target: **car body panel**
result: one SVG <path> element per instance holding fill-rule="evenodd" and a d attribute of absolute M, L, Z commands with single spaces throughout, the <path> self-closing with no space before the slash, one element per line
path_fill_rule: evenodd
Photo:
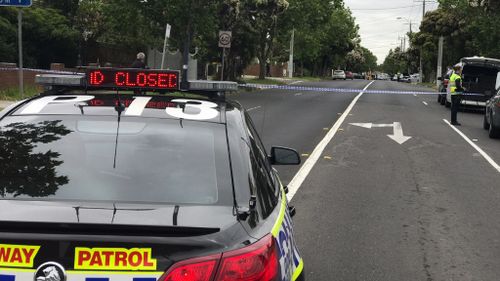
<path fill-rule="evenodd" d="M 491 126 L 495 129 L 500 130 L 500 88 L 495 96 L 494 96 L 486 102 L 485 111 L 485 119 L 489 127 Z"/>
<path fill-rule="evenodd" d="M 118 97 L 124 105 L 122 122 L 145 120 L 149 122 L 178 122 L 180 128 L 192 122 L 208 126 L 224 126 L 227 136 L 227 149 L 232 158 L 232 195 L 237 206 L 248 207 L 251 194 L 257 194 L 256 206 L 246 219 L 239 219 L 233 205 L 187 204 L 132 202 L 120 202 L 101 200 L 55 200 L 35 198 L 5 199 L 0 200 L 0 248 L 32 251 L 32 258 L 29 263 L 17 262 L 11 267 L 0 259 L 0 275 L 13 281 L 32 281 L 37 268 L 46 262 L 58 262 L 64 267 L 69 281 L 154 281 L 170 267 L 177 262 L 191 258 L 210 255 L 220 255 L 225 252 L 243 248 L 257 241 L 268 234 L 272 234 L 278 247 L 281 280 L 296 280 L 303 271 L 303 263 L 296 246 L 293 233 L 293 227 L 283 187 L 275 171 L 267 163 L 265 169 L 268 173 L 268 184 L 264 186 L 255 177 L 256 172 L 248 159 L 259 153 L 262 161 L 269 161 L 266 152 L 252 128 L 251 120 L 239 103 L 230 101 L 208 100 L 212 112 L 203 119 L 187 120 L 198 117 L 207 108 L 196 108 L 168 113 L 170 109 L 180 108 L 181 104 L 191 104 L 195 107 L 204 104 L 204 100 L 193 99 L 193 103 L 175 100 L 184 98 L 154 96 L 146 103 L 139 115 L 125 116 L 133 107 L 134 95 L 121 96 L 110 94 L 91 94 L 77 93 L 64 96 L 68 100 L 77 96 L 87 101 L 40 103 L 40 99 L 55 97 L 51 95 L 42 95 L 10 107 L 0 115 L 0 132 L 5 131 L 5 124 L 29 122 L 35 118 L 49 118 L 69 120 L 73 118 L 108 119 L 117 117 L 116 106 Z M 123 265 L 112 268 L 113 259 L 108 255 L 142 256 L 142 263 Z M 38 112 L 27 110 L 35 104 Z M 103 134 L 96 129 L 92 134 Z M 133 135 L 139 131 L 127 131 Z M 109 262 L 102 260 L 108 257 Z"/>

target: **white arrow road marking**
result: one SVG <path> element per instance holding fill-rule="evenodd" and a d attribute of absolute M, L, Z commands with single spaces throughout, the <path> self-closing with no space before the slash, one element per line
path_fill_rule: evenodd
<path fill-rule="evenodd" d="M 404 136 L 402 126 L 400 122 L 394 122 L 393 133 L 393 135 L 386 135 L 401 145 L 402 144 L 412 138 L 409 136 Z"/>
<path fill-rule="evenodd" d="M 393 127 L 393 134 L 391 135 L 387 135 L 387 136 L 401 145 L 402 144 L 412 138 L 410 137 L 412 136 L 404 136 L 402 126 L 400 122 L 395 122 L 392 124 L 384 124 L 362 123 L 350 123 L 350 125 L 366 128 L 370 129 L 372 128 L 376 128 Z"/>
<path fill-rule="evenodd" d="M 348 124 L 352 125 L 365 128 L 371 129 L 373 124 L 374 123 L 350 123 Z"/>

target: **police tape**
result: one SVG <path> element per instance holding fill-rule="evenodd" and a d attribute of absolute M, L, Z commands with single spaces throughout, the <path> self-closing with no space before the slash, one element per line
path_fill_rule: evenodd
<path fill-rule="evenodd" d="M 61 74 L 75 74 L 79 72 L 76 72 L 67 71 L 53 70 L 37 69 L 29 68 L 23 68 L 22 67 L 23 71 L 34 72 L 46 73 Z M 0 71 L 18 71 L 19 69 L 18 67 L 12 68 L 4 68 L 0 67 Z"/>
<path fill-rule="evenodd" d="M 286 90 L 295 91 L 309 91 L 314 92 L 337 93 L 342 93 L 346 94 L 353 93 L 358 93 L 362 92 L 366 94 L 386 94 L 409 95 L 434 95 L 439 94 L 438 92 L 424 91 L 417 91 L 385 90 L 367 89 L 367 90 L 351 88 L 337 88 L 321 87 L 299 86 L 283 85 L 279 85 L 257 84 L 250 83 L 246 84 L 239 84 L 239 87 L 243 88 L 256 89 L 261 89 L 259 90 L 268 89 Z M 464 93 L 463 96 L 484 96 L 484 95 L 476 93 Z"/>

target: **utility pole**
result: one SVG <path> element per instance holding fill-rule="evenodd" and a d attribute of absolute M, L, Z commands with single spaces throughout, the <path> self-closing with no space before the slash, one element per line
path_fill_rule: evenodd
<path fill-rule="evenodd" d="M 292 29 L 292 32 L 290 44 L 290 50 L 288 66 L 288 76 L 289 78 L 293 78 L 293 72 L 294 66 L 293 68 L 294 46 L 294 29 Z"/>
<path fill-rule="evenodd" d="M 420 51 L 420 61 L 419 66 L 420 64 L 419 71 L 419 82 L 422 83 L 423 79 L 423 46 L 421 46 Z M 423 0 L 422 20 L 423 22 L 425 15 L 425 10 L 426 0 Z"/>
<path fill-rule="evenodd" d="M 437 68 L 437 72 L 436 74 L 437 78 L 442 77 L 442 67 L 443 55 L 444 41 L 444 37 L 442 36 L 441 35 L 439 39 L 438 50 L 438 57 Z M 438 79 L 436 79 L 437 86 L 439 87 L 440 83 L 443 83 Z"/>

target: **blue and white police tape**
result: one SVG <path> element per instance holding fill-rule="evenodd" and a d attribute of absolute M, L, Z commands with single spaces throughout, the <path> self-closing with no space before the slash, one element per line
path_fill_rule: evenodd
<path fill-rule="evenodd" d="M 352 93 L 358 93 L 363 92 L 367 94 L 382 94 L 415 95 L 435 95 L 439 92 L 425 91 L 406 91 L 396 90 L 398 91 L 390 90 L 378 90 L 368 89 L 363 91 L 363 89 L 345 88 L 339 88 L 317 87 L 302 86 L 284 85 L 277 85 L 257 84 L 250 83 L 246 84 L 239 84 L 239 87 L 243 88 L 258 89 L 274 89 L 294 91 L 305 91 L 320 92 L 343 93 L 347 94 Z M 482 94 L 470 93 L 464 93 L 463 96 L 483 96 Z"/>
<path fill-rule="evenodd" d="M 74 74 L 78 72 L 65 71 L 53 70 L 39 69 L 27 68 L 23 68 L 23 71 L 32 72 L 48 73 L 59 74 Z M 12 68 L 1 68 L 0 66 L 0 71 L 18 71 L 19 69 L 18 67 Z"/>

